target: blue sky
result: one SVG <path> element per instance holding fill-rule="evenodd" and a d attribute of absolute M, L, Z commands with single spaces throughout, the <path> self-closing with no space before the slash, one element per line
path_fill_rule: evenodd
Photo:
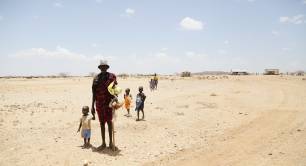
<path fill-rule="evenodd" d="M 306 70 L 306 0 L 126 0 L 122 1 L 114 0 L 0 0 L 0 75 L 47 75 L 65 72 L 75 75 L 83 75 L 92 72 L 98 72 L 97 66 L 100 59 L 107 59 L 111 67 L 110 71 L 117 73 L 152 73 L 171 74 L 185 70 L 196 72 L 211 70 L 219 70 L 228 71 L 232 69 L 243 69 L 252 72 L 262 72 L 266 68 L 279 68 L 283 72 L 301 70 Z"/>

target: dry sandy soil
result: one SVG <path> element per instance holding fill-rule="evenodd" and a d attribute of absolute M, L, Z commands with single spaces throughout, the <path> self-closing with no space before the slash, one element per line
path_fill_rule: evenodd
<path fill-rule="evenodd" d="M 124 110 L 119 110 L 116 125 L 116 141 L 119 149 L 116 153 L 108 149 L 96 152 L 95 148 L 101 145 L 101 135 L 98 120 L 92 122 L 92 148 L 84 149 L 80 146 L 84 144 L 77 130 L 82 106 L 91 104 L 91 78 L 70 78 L 0 79 L 0 165 L 6 166 L 10 165 L 31 166 L 41 165 L 48 166 L 60 165 L 69 166 L 83 165 L 83 160 L 88 160 L 90 165 L 179 165 L 263 165 L 306 166 L 306 81 L 303 77 L 277 76 L 248 76 L 226 77 L 218 76 L 218 79 L 180 78 L 171 78 L 160 80 L 158 91 L 152 92 L 148 89 L 148 79 L 138 78 L 118 79 L 119 85 L 123 88 L 131 88 L 132 95 L 135 96 L 139 85 L 145 86 L 145 92 L 148 97 L 145 105 L 146 121 L 135 122 L 135 112 L 132 111 L 133 117 L 127 118 Z"/>

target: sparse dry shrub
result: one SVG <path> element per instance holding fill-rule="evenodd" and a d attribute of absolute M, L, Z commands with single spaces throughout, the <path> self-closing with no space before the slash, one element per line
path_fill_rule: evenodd
<path fill-rule="evenodd" d="M 62 72 L 57 75 L 60 77 L 61 77 L 65 78 L 69 76 L 69 73 Z"/>
<path fill-rule="evenodd" d="M 181 77 L 191 77 L 191 72 L 187 71 L 185 71 L 181 73 Z"/>
<path fill-rule="evenodd" d="M 119 77 L 124 79 L 129 77 L 129 75 L 125 73 L 121 73 L 117 75 Z"/>

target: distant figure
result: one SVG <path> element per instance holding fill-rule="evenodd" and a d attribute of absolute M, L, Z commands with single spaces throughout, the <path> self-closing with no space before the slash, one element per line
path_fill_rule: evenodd
<path fill-rule="evenodd" d="M 124 104 L 126 111 L 127 109 L 127 114 L 124 116 L 130 117 L 131 115 L 130 116 L 130 111 L 132 100 L 132 95 L 130 94 L 130 90 L 128 87 L 125 91 L 124 98 Z"/>
<path fill-rule="evenodd" d="M 156 73 L 155 73 L 153 78 L 154 86 L 155 91 L 157 89 L 158 81 L 158 77 Z"/>
<path fill-rule="evenodd" d="M 136 106 L 135 111 L 137 111 L 137 117 L 136 121 L 137 121 L 141 120 L 139 118 L 139 113 L 141 110 L 142 114 L 142 119 L 143 121 L 145 117 L 144 112 L 144 104 L 146 97 L 144 93 L 143 92 L 143 88 L 141 85 L 139 88 L 139 92 L 136 97 Z"/>
<path fill-rule="evenodd" d="M 93 116 L 93 119 L 95 119 L 95 105 L 96 107 L 96 111 L 98 115 L 99 120 L 101 129 L 102 140 L 102 144 L 98 149 L 98 150 L 102 150 L 106 147 L 105 136 L 105 124 L 106 122 L 108 126 L 109 138 L 109 147 L 113 149 L 112 134 L 112 119 L 113 117 L 112 112 L 112 108 L 109 107 L 109 104 L 113 97 L 114 96 L 110 94 L 108 90 L 108 87 L 113 81 L 115 86 L 117 83 L 116 78 L 117 77 L 113 74 L 106 71 L 110 68 L 106 61 L 100 61 L 100 65 L 97 67 L 102 71 L 93 79 L 92 92 L 93 96 L 92 101 L 92 108 L 91 112 Z"/>
<path fill-rule="evenodd" d="M 155 88 L 155 83 L 153 77 L 149 82 L 149 86 L 151 91 L 153 91 Z"/>
<path fill-rule="evenodd" d="M 82 128 L 81 133 L 82 138 L 84 138 L 84 143 L 83 147 L 86 148 L 84 147 L 89 147 L 90 145 L 91 129 L 91 119 L 93 119 L 88 116 L 89 111 L 89 107 L 87 106 L 83 106 L 82 111 L 83 116 L 80 118 L 80 122 L 79 127 L 77 132 L 80 132 L 81 127 Z"/>

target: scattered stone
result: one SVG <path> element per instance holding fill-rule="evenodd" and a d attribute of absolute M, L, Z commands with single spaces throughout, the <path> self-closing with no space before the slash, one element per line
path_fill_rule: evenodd
<path fill-rule="evenodd" d="M 184 113 L 182 112 L 175 112 L 176 115 L 180 116 L 184 116 Z"/>
<path fill-rule="evenodd" d="M 209 108 L 214 109 L 212 108 L 217 108 L 217 104 L 215 103 L 209 103 L 197 101 L 199 102 L 196 103 L 203 106 L 200 108 L 206 109 L 204 108 Z"/>
<path fill-rule="evenodd" d="M 301 129 L 297 129 L 298 133 L 299 132 L 303 131 Z"/>
<path fill-rule="evenodd" d="M 267 154 L 270 155 L 272 155 L 272 153 Z"/>
<path fill-rule="evenodd" d="M 180 105 L 182 106 L 177 106 L 177 108 L 189 108 L 189 105 Z"/>
<path fill-rule="evenodd" d="M 83 163 L 83 166 L 89 166 L 89 164 L 88 160 L 85 159 Z"/>
<path fill-rule="evenodd" d="M 211 93 L 210 96 L 217 96 L 217 94 L 213 93 Z"/>
<path fill-rule="evenodd" d="M 161 107 L 155 107 L 155 109 L 159 110 L 163 110 L 163 108 Z"/>

